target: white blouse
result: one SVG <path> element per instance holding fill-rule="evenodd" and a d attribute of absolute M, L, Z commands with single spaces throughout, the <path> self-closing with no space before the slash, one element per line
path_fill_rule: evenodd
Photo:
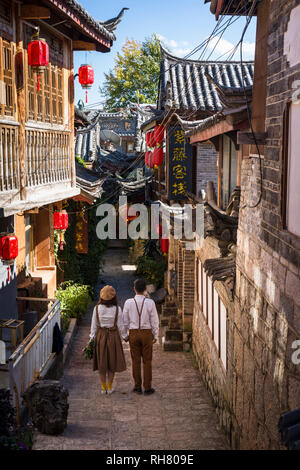
<path fill-rule="evenodd" d="M 95 338 L 100 321 L 101 327 L 110 328 L 114 326 L 115 317 L 116 311 L 116 306 L 108 307 L 103 305 L 99 305 L 94 308 L 92 319 L 90 334 L 90 339 Z M 121 337 L 126 338 L 127 334 L 124 328 L 123 319 L 122 309 L 119 307 L 118 319 L 117 324 L 119 331 Z M 97 317 L 97 307 L 98 309 L 98 320 Z"/>

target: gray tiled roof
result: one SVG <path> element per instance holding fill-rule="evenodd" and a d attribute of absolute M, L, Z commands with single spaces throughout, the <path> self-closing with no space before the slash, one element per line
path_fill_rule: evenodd
<path fill-rule="evenodd" d="M 88 194 L 92 198 L 100 198 L 103 192 L 103 185 L 106 178 L 99 178 L 99 174 L 93 171 L 83 167 L 83 166 L 76 163 L 76 186 L 79 187 L 83 194 Z"/>
<path fill-rule="evenodd" d="M 172 106 L 178 111 L 201 111 L 216 112 L 222 109 L 222 105 L 215 87 L 212 82 L 208 77 L 208 75 L 222 86 L 233 88 L 247 87 L 253 85 L 254 65 L 253 61 L 244 62 L 242 68 L 240 62 L 230 61 L 208 61 L 186 60 L 173 56 L 162 48 L 162 56 L 158 108 L 163 110 L 167 106 Z"/>

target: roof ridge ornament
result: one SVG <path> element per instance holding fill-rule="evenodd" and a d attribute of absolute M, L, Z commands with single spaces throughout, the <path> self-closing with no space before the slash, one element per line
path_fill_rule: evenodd
<path fill-rule="evenodd" d="M 125 11 L 130 9 L 126 7 L 124 7 L 117 16 L 111 19 L 104 21 L 105 22 L 100 21 L 98 22 L 102 25 L 109 31 L 111 32 L 115 31 L 119 23 L 120 23 Z"/>

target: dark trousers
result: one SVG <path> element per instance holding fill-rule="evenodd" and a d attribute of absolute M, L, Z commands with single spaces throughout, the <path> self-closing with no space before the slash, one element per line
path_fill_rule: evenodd
<path fill-rule="evenodd" d="M 141 359 L 143 362 L 143 385 L 145 390 L 150 390 L 152 383 L 152 361 L 153 339 L 152 330 L 129 330 L 129 340 L 132 362 L 132 369 L 133 377 L 135 384 L 135 388 L 141 388 L 142 384 L 141 365 Z"/>

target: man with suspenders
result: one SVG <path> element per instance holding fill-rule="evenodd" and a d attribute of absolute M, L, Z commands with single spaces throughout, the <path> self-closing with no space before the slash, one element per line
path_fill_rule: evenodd
<path fill-rule="evenodd" d="M 134 282 L 135 298 L 126 300 L 123 310 L 123 320 L 125 332 L 129 330 L 129 340 L 132 362 L 132 371 L 135 384 L 133 391 L 138 394 L 142 394 L 141 360 L 143 360 L 143 378 L 144 394 L 149 395 L 155 392 L 152 386 L 152 354 L 153 344 L 158 340 L 159 324 L 159 319 L 156 308 L 155 302 L 144 295 L 146 290 L 146 282 L 142 279 L 138 279 Z"/>

